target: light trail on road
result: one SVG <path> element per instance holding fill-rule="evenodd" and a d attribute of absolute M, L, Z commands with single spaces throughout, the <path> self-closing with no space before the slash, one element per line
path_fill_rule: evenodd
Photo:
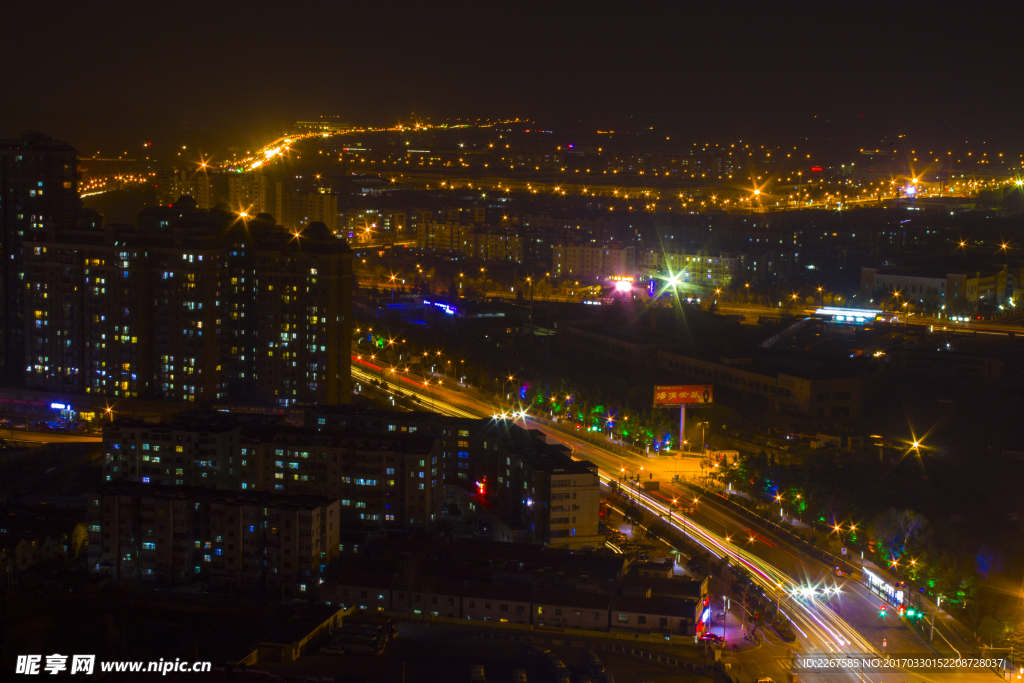
<path fill-rule="evenodd" d="M 668 520 L 670 508 L 654 497 L 640 490 L 628 488 L 628 497 L 662 517 L 662 521 L 689 537 L 716 557 L 726 557 L 745 570 L 767 600 L 780 591 L 787 595 L 787 602 L 792 611 L 790 615 L 783 612 L 803 632 L 825 650 L 833 652 L 855 652 L 862 653 L 875 652 L 875 648 L 854 629 L 820 602 L 815 595 L 808 594 L 809 602 L 802 601 L 798 596 L 801 590 L 798 584 L 786 574 L 769 563 L 728 541 L 693 521 L 677 522 L 678 517 Z M 601 472 L 600 476 L 603 483 L 610 488 L 618 484 L 618 479 Z"/>
<path fill-rule="evenodd" d="M 412 393 L 422 400 L 427 400 L 429 405 L 441 414 L 456 417 L 477 418 L 481 416 L 466 411 L 429 394 L 424 393 L 425 388 L 423 384 L 410 378 L 397 374 L 396 379 L 403 381 L 411 386 L 404 386 L 398 383 L 375 376 L 353 365 L 352 370 L 352 377 L 366 383 L 379 382 L 383 383 L 385 390 L 393 395 L 403 396 L 408 393 Z M 378 372 L 382 373 L 387 369 L 381 366 L 377 366 L 358 358 L 353 357 L 352 360 Z M 396 374 L 392 372 L 388 374 Z"/>
<path fill-rule="evenodd" d="M 880 651 L 823 602 L 815 590 L 802 598 L 790 592 L 781 596 L 782 614 L 789 619 L 800 636 L 804 654 L 831 653 L 877 656 Z M 746 570 L 765 598 L 770 600 L 779 585 L 799 588 L 800 584 L 774 565 L 735 545 L 700 524 L 687 520 L 685 533 L 717 557 L 726 556 Z M 498 421 L 503 410 L 448 386 L 441 385 L 428 394 L 424 383 L 403 375 L 398 375 L 401 384 L 384 380 L 385 390 L 415 395 L 424 401 L 430 401 L 434 409 L 444 415 L 473 418 L 489 418 Z M 527 415 L 521 418 L 524 424 L 567 446 L 573 451 L 589 451 L 613 462 L 622 462 L 621 457 L 607 450 L 546 426 Z M 923 683 L 934 683 L 937 678 L 894 668 L 888 681 L 882 673 L 869 674 L 849 668 L 838 668 L 834 673 L 848 675 L 861 683 L 901 683 L 917 679 Z M 355 364 L 379 373 L 388 369 L 368 363 L 353 355 L 353 376 L 362 381 L 381 380 Z M 640 491 L 641 503 L 650 511 L 668 513 L 665 504 Z M 607 484 L 618 479 L 599 471 L 602 483 Z M 819 680 L 816 674 L 800 675 L 803 680 Z M 673 518 L 672 525 L 682 532 L 682 526 Z M 800 649 L 800 645 L 792 644 L 786 648 Z M 968 679 L 958 678 L 959 683 L 967 683 Z"/>
<path fill-rule="evenodd" d="M 682 524 L 673 519 L 671 525 L 719 558 L 728 557 L 731 562 L 745 570 L 767 600 L 781 589 L 786 595 L 785 603 L 790 613 L 783 612 L 808 641 L 810 646 L 823 652 L 844 652 L 875 653 L 876 649 L 851 626 L 818 600 L 816 594 L 804 594 L 800 584 L 778 568 L 691 520 Z M 423 400 L 431 401 L 437 411 L 450 416 L 496 419 L 494 409 L 484 402 L 460 395 L 456 397 L 464 407 L 452 406 L 450 393 L 443 399 L 426 393 L 424 383 L 400 374 L 396 378 L 402 383 L 376 378 L 355 364 L 381 373 L 388 369 L 371 363 L 353 355 L 352 375 L 361 381 L 381 381 L 388 390 L 412 394 Z M 646 509 L 662 517 L 668 516 L 669 508 L 656 498 L 641 491 L 629 489 L 632 497 Z M 542 433 L 568 445 L 572 451 L 578 451 L 580 445 L 587 449 L 600 450 L 595 446 L 581 442 L 573 444 L 574 439 L 537 424 Z M 601 482 L 609 487 L 618 479 L 598 469 Z M 521 417 L 524 427 L 528 425 L 528 417 Z"/>

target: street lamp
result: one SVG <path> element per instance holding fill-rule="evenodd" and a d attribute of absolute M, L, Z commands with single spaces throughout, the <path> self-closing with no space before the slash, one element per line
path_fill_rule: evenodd
<path fill-rule="evenodd" d="M 513 375 L 508 375 L 507 380 L 503 381 L 502 386 L 503 393 L 505 393 L 505 386 L 511 382 L 515 380 Z M 508 398 L 508 395 L 506 395 L 506 398 Z"/>

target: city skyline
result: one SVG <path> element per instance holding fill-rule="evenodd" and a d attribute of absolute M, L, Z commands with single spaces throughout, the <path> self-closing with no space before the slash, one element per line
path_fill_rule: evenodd
<path fill-rule="evenodd" d="M 743 4 L 330 4 L 294 5 L 8 7 L 0 123 L 0 673 L 131 680 L 539 683 L 818 683 L 982 683 L 1024 676 L 1024 514 L 1018 489 L 1024 476 L 1024 149 L 1013 77 L 1018 6 Z"/>

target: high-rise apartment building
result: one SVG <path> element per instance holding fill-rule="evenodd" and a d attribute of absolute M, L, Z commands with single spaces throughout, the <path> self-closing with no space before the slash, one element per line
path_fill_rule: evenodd
<path fill-rule="evenodd" d="M 347 403 L 350 395 L 351 250 L 318 222 L 293 235 L 263 218 L 252 218 L 217 210 L 197 210 L 191 198 L 181 198 L 171 207 L 149 208 L 140 215 L 137 226 L 103 226 L 95 221 L 80 229 L 33 233 L 26 245 L 26 310 L 30 313 L 22 327 L 27 336 L 23 358 L 27 385 L 36 388 L 128 398 L 157 398 L 182 401 L 215 400 L 235 395 L 260 396 L 281 405 Z"/>
<path fill-rule="evenodd" d="M 228 203 L 231 210 L 237 212 L 245 212 L 251 215 L 266 213 L 276 216 L 275 208 L 275 183 L 269 175 L 261 171 L 255 171 L 228 175 Z"/>
<path fill-rule="evenodd" d="M 228 201 L 232 185 L 239 177 L 234 174 L 224 174 L 211 172 L 205 168 L 195 166 L 185 169 L 174 169 L 160 173 L 156 179 L 157 201 L 160 206 L 171 206 L 180 196 L 188 196 L 194 199 L 199 209 L 209 209 L 221 202 Z"/>
<path fill-rule="evenodd" d="M 608 244 L 563 244 L 552 246 L 552 274 L 558 278 L 570 277 L 585 278 L 602 278 L 614 276 L 632 276 L 636 274 L 636 256 L 634 247 Z"/>
<path fill-rule="evenodd" d="M 338 196 L 327 191 L 327 190 L 306 194 L 303 199 L 302 218 L 298 227 L 304 228 L 314 222 L 322 222 L 330 230 L 332 234 L 338 232 Z"/>
<path fill-rule="evenodd" d="M 468 222 L 450 221 L 445 220 L 441 221 L 429 221 L 418 225 L 417 246 L 421 249 L 449 252 L 466 252 L 471 248 L 474 225 Z"/>
<path fill-rule="evenodd" d="M 24 376 L 25 350 L 24 342 L 26 286 L 22 242 L 31 235 L 52 235 L 75 226 L 78 220 L 81 203 L 78 196 L 77 151 L 67 143 L 57 141 L 38 133 L 25 133 L 20 140 L 0 140 L 0 262 L 0 375 L 8 381 L 21 382 Z"/>
<path fill-rule="evenodd" d="M 487 260 L 507 261 L 515 263 L 522 263 L 524 254 L 523 240 L 521 236 L 510 230 L 495 231 L 487 231 L 479 230 L 470 235 L 463 253 L 472 258 Z"/>

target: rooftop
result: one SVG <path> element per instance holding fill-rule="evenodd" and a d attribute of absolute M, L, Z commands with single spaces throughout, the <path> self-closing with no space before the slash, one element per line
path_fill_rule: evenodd
<path fill-rule="evenodd" d="M 694 617 L 697 604 L 696 600 L 662 596 L 654 596 L 649 598 L 619 595 L 612 598 L 611 609 L 615 611 L 644 614 L 651 614 L 676 617 Z"/>
<path fill-rule="evenodd" d="M 212 503 L 231 504 L 279 509 L 308 510 L 331 504 L 337 499 L 308 495 L 284 495 L 270 492 L 250 491 L 243 492 L 211 489 L 193 486 L 166 486 L 133 482 L 119 482 L 102 486 L 96 491 L 99 495 L 149 498 L 164 500 L 193 500 L 198 499 Z"/>
<path fill-rule="evenodd" d="M 608 610 L 614 596 L 591 592 L 579 592 L 538 589 L 533 594 L 533 603 L 541 605 L 555 605 L 573 608 L 600 610 Z"/>
<path fill-rule="evenodd" d="M 306 447 L 344 447 L 364 449 L 394 450 L 406 453 L 431 453 L 437 438 L 428 434 L 394 432 L 365 432 L 357 429 L 325 430 L 309 427 L 297 427 L 285 425 L 253 425 L 245 428 L 243 438 L 251 442 L 268 443 L 291 446 Z"/>

